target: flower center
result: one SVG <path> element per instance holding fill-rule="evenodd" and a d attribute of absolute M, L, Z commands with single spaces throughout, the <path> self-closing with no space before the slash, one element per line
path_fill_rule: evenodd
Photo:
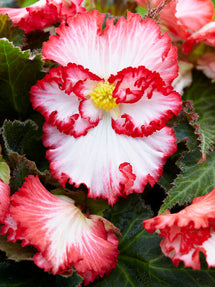
<path fill-rule="evenodd" d="M 93 100 L 95 106 L 108 112 L 109 111 L 112 109 L 116 108 L 118 105 L 116 102 L 116 98 L 113 98 L 112 94 L 115 88 L 115 84 L 111 84 L 107 82 L 99 82 L 94 89 L 89 95 L 90 95 L 90 99 Z"/>

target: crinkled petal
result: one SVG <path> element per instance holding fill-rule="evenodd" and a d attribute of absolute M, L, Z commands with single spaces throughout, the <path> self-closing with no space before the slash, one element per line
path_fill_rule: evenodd
<path fill-rule="evenodd" d="M 31 88 L 31 100 L 34 109 L 37 109 L 51 125 L 56 126 L 59 130 L 67 134 L 73 135 L 76 137 L 86 134 L 88 129 L 93 127 L 98 124 L 99 117 L 95 115 L 95 110 L 93 115 L 84 118 L 81 117 L 80 108 L 81 99 L 88 93 L 89 85 L 92 86 L 92 81 L 96 85 L 99 78 L 85 70 L 80 66 L 73 64 L 63 68 L 59 67 L 55 69 L 50 70 L 49 74 L 45 76 L 42 80 L 38 81 L 36 85 Z"/>
<path fill-rule="evenodd" d="M 101 197 L 107 199 L 110 204 L 114 204 L 118 197 L 127 195 L 133 192 L 142 192 L 146 183 L 154 184 L 162 174 L 162 169 L 167 157 L 176 151 L 175 137 L 171 128 L 166 127 L 150 136 L 141 138 L 134 138 L 123 135 L 117 135 L 111 126 L 111 119 L 108 115 L 99 122 L 97 127 L 89 130 L 86 136 L 77 138 L 60 133 L 57 129 L 47 124 L 44 127 L 45 134 L 43 144 L 48 147 L 47 156 L 50 163 L 50 169 L 54 177 L 64 185 L 68 179 L 71 184 L 74 183 L 78 186 L 83 183 L 89 188 L 88 196 L 94 198 Z"/>
<path fill-rule="evenodd" d="M 41 183 L 38 177 L 29 175 L 22 187 L 12 197 L 10 212 L 12 217 L 17 221 L 16 240 L 26 238 L 30 244 L 36 247 L 39 251 L 34 258 L 37 265 L 47 271 L 52 271 L 53 274 L 65 272 L 70 268 L 75 267 L 80 275 L 84 277 L 86 284 L 93 280 L 98 276 L 102 276 L 116 266 L 118 252 L 118 240 L 114 234 L 114 230 L 109 226 L 107 230 L 102 220 L 97 216 L 93 216 L 88 218 L 76 207 L 71 199 L 66 197 L 57 197 L 48 192 Z M 115 240 L 109 240 L 109 236 L 113 236 Z M 91 274 L 90 279 L 87 273 Z"/>
<path fill-rule="evenodd" d="M 177 115 L 181 109 L 182 102 L 181 97 L 178 93 L 172 90 L 172 87 L 165 87 L 165 85 L 158 73 L 149 71 L 145 67 L 141 66 L 137 68 L 132 68 L 130 67 L 119 72 L 116 76 L 111 76 L 108 81 L 117 85 L 113 93 L 113 97 L 117 98 L 116 103 L 121 103 L 119 108 L 121 117 L 113 121 L 113 127 L 117 133 L 124 134 L 135 137 L 146 136 L 150 135 L 154 132 L 163 128 L 168 120 L 174 115 Z"/>
<path fill-rule="evenodd" d="M 119 71 L 127 67 L 134 67 L 143 66 L 152 71 L 157 71 L 168 85 L 170 84 L 177 75 L 178 70 L 177 63 L 177 55 L 176 48 L 171 45 L 170 39 L 167 34 L 161 35 L 160 27 L 152 19 L 142 20 L 140 15 L 134 14 L 128 12 L 127 19 L 123 17 L 119 18 L 118 22 L 114 26 L 114 19 L 107 19 L 106 26 L 101 33 L 101 30 L 105 15 L 99 14 L 96 10 L 91 12 L 82 14 L 69 20 L 67 27 L 63 25 L 57 30 L 58 36 L 52 36 L 47 43 L 44 43 L 43 49 L 43 53 L 45 57 L 53 60 L 64 66 L 70 62 L 79 64 L 88 69 L 93 73 L 107 80 L 111 74 L 115 74 Z"/>

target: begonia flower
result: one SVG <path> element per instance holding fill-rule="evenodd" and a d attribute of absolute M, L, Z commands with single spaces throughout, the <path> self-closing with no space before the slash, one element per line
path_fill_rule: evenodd
<path fill-rule="evenodd" d="M 198 31 L 194 33 L 189 37 L 186 40 L 183 45 L 183 52 L 186 53 L 191 52 L 193 48 L 194 45 L 203 42 L 210 46 L 215 46 L 215 21 L 211 21 L 211 22 L 204 26 Z"/>
<path fill-rule="evenodd" d="M 154 184 L 162 174 L 162 169 L 166 159 L 176 151 L 175 136 L 173 130 L 164 125 L 173 115 L 177 115 L 181 108 L 181 96 L 169 85 L 177 77 L 178 71 L 176 49 L 171 44 L 168 34 L 161 35 L 160 28 L 153 19 L 142 20 L 140 15 L 128 13 L 127 18 L 121 17 L 115 25 L 113 19 L 107 19 L 106 27 L 102 30 L 105 15 L 92 11 L 69 19 L 68 26 L 62 25 L 57 30 L 58 36 L 51 36 L 48 42 L 43 44 L 43 56 L 55 61 L 63 66 L 52 70 L 31 89 L 31 100 L 34 108 L 41 112 L 47 121 L 44 127 L 44 145 L 48 147 L 47 156 L 52 174 L 64 186 L 68 179 L 71 184 L 75 183 L 77 187 L 83 183 L 89 188 L 88 196 L 93 198 L 100 197 L 108 199 L 109 204 L 114 204 L 118 197 L 127 195 L 133 192 L 141 193 L 147 183 Z"/>
<path fill-rule="evenodd" d="M 25 33 L 28 33 L 34 30 L 43 30 L 44 28 L 52 25 L 59 21 L 62 22 L 66 22 L 68 18 L 77 14 L 77 13 L 81 13 L 85 11 L 85 8 L 81 6 L 83 1 L 84 0 L 40 0 L 30 6 L 23 8 L 0 8 L 0 14 L 8 14 L 12 21 L 14 25 L 18 25 L 20 28 L 24 29 Z"/>
<path fill-rule="evenodd" d="M 32 245 L 39 251 L 33 257 L 36 265 L 46 271 L 50 271 L 54 274 L 60 273 L 71 272 L 71 268 L 75 268 L 84 279 L 86 285 L 97 277 L 102 276 L 116 266 L 118 254 L 118 239 L 115 234 L 119 234 L 119 230 L 108 221 L 100 216 L 83 214 L 79 208 L 75 206 L 74 201 L 68 197 L 64 196 L 56 196 L 50 193 L 41 183 L 38 176 L 29 175 L 20 189 L 12 195 L 10 207 L 8 214 L 17 223 L 5 222 L 6 230 L 16 236 L 13 241 L 21 240 L 23 246 L 28 245 Z M 5 235 L 4 228 L 1 233 Z"/>
<path fill-rule="evenodd" d="M 190 35 L 197 30 L 201 29 L 206 24 L 213 20 L 214 13 L 214 9 L 213 2 L 210 0 L 172 0 L 164 6 L 160 13 L 159 22 L 169 29 L 169 33 L 174 40 L 186 39 Z M 163 0 L 149 0 L 152 9 L 158 8 L 161 4 L 166 2 Z M 141 6 L 147 9 L 148 5 L 148 0 L 134 0 Z"/>
<path fill-rule="evenodd" d="M 158 231 L 160 237 L 164 237 L 160 243 L 161 249 L 164 255 L 172 259 L 174 265 L 177 267 L 180 261 L 184 262 L 185 267 L 191 267 L 194 269 L 200 269 L 199 251 L 205 254 L 207 264 L 210 267 L 215 267 L 215 187 L 211 192 L 204 196 L 201 196 L 193 199 L 192 204 L 188 206 L 179 212 L 173 214 L 159 215 L 151 219 L 143 221 L 143 225 L 146 231 L 152 233 Z"/>

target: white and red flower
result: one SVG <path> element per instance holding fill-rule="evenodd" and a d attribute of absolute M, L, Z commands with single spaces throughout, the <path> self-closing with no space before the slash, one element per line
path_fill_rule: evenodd
<path fill-rule="evenodd" d="M 146 183 L 154 184 L 162 174 L 162 169 L 167 157 L 176 151 L 175 137 L 172 129 L 164 126 L 173 115 L 177 115 L 181 108 L 181 96 L 174 91 L 170 84 L 177 77 L 178 71 L 176 48 L 171 45 L 170 39 L 167 34 L 162 35 L 159 27 L 153 19 L 141 20 L 140 16 L 128 12 L 127 19 L 121 17 L 115 25 L 113 19 L 107 19 L 106 27 L 102 30 L 105 15 L 94 12 L 84 13 L 68 20 L 68 26 L 62 25 L 57 30 L 58 36 L 51 36 L 48 42 L 43 45 L 43 56 L 64 66 L 50 70 L 49 74 L 31 88 L 31 100 L 34 108 L 39 110 L 46 119 L 44 127 L 44 145 L 48 147 L 47 156 L 50 162 L 50 169 L 54 176 L 64 185 L 67 181 L 78 186 L 83 183 L 89 188 L 88 196 L 93 198 L 100 197 L 108 199 L 109 204 L 114 204 L 118 197 L 127 195 L 133 192 L 142 192 Z"/>
<path fill-rule="evenodd" d="M 39 0 L 39 1 L 30 6 L 23 8 L 0 8 L 0 14 L 8 14 L 12 21 L 14 25 L 18 25 L 20 28 L 24 29 L 25 33 L 28 33 L 34 30 L 42 30 L 46 27 L 54 24 L 58 21 L 65 23 L 69 17 L 76 15 L 77 13 L 81 13 L 85 11 L 85 9 L 82 5 L 83 0 Z"/>
<path fill-rule="evenodd" d="M 175 266 L 178 266 L 179 262 L 183 260 L 185 267 L 191 267 L 194 269 L 200 269 L 199 251 L 200 252 L 204 253 L 207 263 L 209 267 L 215 267 L 215 188 L 211 192 L 204 196 L 193 199 L 192 204 L 179 212 L 174 214 L 159 215 L 154 218 L 146 220 L 142 223 L 144 227 L 148 232 L 152 233 L 158 230 L 160 237 L 164 237 L 160 243 L 161 249 L 164 255 L 171 258 Z"/>
<path fill-rule="evenodd" d="M 46 190 L 37 176 L 31 175 L 27 177 L 25 182 L 19 191 L 12 195 L 10 207 L 7 216 L 11 220 L 5 220 L 5 226 L 3 226 L 1 234 L 5 234 L 9 231 L 8 241 L 12 238 L 14 243 L 17 240 L 21 240 L 23 246 L 28 245 L 32 245 L 39 251 L 34 256 L 34 260 L 35 264 L 46 271 L 50 271 L 54 274 L 68 272 L 73 266 L 84 279 L 86 284 L 93 281 L 97 276 L 102 276 L 116 266 L 118 254 L 118 239 L 115 234 L 120 234 L 118 229 L 105 219 L 96 215 L 84 215 L 79 208 L 75 206 L 74 201 L 68 197 L 64 196 L 55 196 Z"/>
<path fill-rule="evenodd" d="M 210 0 L 172 0 L 164 6 L 160 13 L 159 22 L 167 27 L 170 35 L 175 40 L 185 39 L 194 32 L 200 29 L 205 25 L 213 20 L 214 13 L 214 9 L 213 2 Z M 156 9 L 160 5 L 166 1 L 162 0 L 149 0 L 151 8 Z M 148 7 L 148 0 L 135 0 L 139 5 L 145 8 Z"/>

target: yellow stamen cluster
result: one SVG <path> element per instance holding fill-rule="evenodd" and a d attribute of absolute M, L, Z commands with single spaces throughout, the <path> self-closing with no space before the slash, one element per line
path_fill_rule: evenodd
<path fill-rule="evenodd" d="M 109 111 L 112 109 L 116 108 L 118 105 L 115 98 L 113 98 L 112 94 L 115 88 L 115 84 L 111 84 L 107 82 L 99 82 L 94 89 L 89 95 L 90 95 L 90 99 L 93 100 L 95 106 L 108 112 Z"/>

